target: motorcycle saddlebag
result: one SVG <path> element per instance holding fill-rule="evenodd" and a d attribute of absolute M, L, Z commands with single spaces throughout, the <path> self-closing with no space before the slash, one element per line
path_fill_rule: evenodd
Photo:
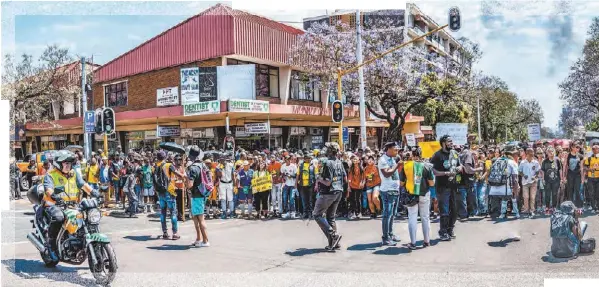
<path fill-rule="evenodd" d="M 42 184 L 37 184 L 39 185 L 35 185 L 28 190 L 27 195 L 28 198 L 31 203 L 40 205 L 42 200 L 44 196 L 44 189 Z"/>

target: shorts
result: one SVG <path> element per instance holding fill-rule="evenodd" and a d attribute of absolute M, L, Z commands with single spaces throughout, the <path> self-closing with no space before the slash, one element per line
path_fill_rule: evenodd
<path fill-rule="evenodd" d="M 366 189 L 366 193 L 369 194 L 373 192 L 374 191 L 380 192 L 380 186 L 373 186 L 375 187 L 367 188 Z"/>
<path fill-rule="evenodd" d="M 191 215 L 194 216 L 204 215 L 205 211 L 205 207 L 206 199 L 203 197 L 192 197 L 191 200 Z"/>
<path fill-rule="evenodd" d="M 153 187 L 145 188 L 144 186 L 143 190 L 143 194 L 141 195 L 146 196 L 154 196 L 155 192 L 154 193 L 154 189 Z"/>
<path fill-rule="evenodd" d="M 244 186 L 246 187 L 241 187 L 241 188 L 238 193 L 238 199 L 241 200 L 251 200 L 253 199 L 253 195 L 250 187 L 248 186 Z"/>

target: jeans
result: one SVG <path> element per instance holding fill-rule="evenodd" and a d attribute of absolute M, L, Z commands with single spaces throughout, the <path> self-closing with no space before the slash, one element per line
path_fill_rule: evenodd
<path fill-rule="evenodd" d="M 424 242 L 430 243 L 430 212 L 429 214 L 431 200 L 430 197 L 430 193 L 428 193 L 424 196 L 419 196 L 419 200 L 418 204 L 410 207 L 408 207 L 408 223 L 410 238 L 412 244 L 416 244 L 416 237 L 418 226 L 417 218 L 419 212 L 421 218 L 424 240 Z"/>
<path fill-rule="evenodd" d="M 485 214 L 488 212 L 487 209 L 487 197 L 488 199 L 487 187 L 486 183 L 482 182 L 476 182 L 474 188 L 476 190 L 477 206 L 477 214 Z"/>
<path fill-rule="evenodd" d="M 369 207 L 368 196 L 366 190 L 365 188 L 364 191 L 362 193 L 362 210 L 365 211 L 369 209 Z"/>
<path fill-rule="evenodd" d="M 313 187 L 311 186 L 301 186 L 300 188 L 300 192 L 304 216 L 309 216 L 311 213 L 313 209 L 314 202 L 312 198 L 313 198 Z"/>
<path fill-rule="evenodd" d="M 436 189 L 438 201 L 440 216 L 440 226 L 439 235 L 446 234 L 454 229 L 457 218 L 457 203 L 456 196 L 457 192 L 456 188 L 445 187 L 437 186 Z"/>
<path fill-rule="evenodd" d="M 114 192 L 116 203 L 119 204 L 121 200 L 121 196 L 120 192 L 121 192 L 120 184 L 119 180 L 114 180 L 112 181 L 113 185 Z"/>
<path fill-rule="evenodd" d="M 285 185 L 284 184 L 282 193 L 283 203 L 283 211 L 281 212 L 294 212 L 295 210 L 295 187 L 293 186 L 289 186 Z"/>
<path fill-rule="evenodd" d="M 337 228 L 335 220 L 337 208 L 342 197 L 342 192 L 339 192 L 335 194 L 318 194 L 315 204 L 314 210 L 312 215 L 319 226 L 325 235 L 326 237 L 333 232 L 337 232 Z"/>
<path fill-rule="evenodd" d="M 138 203 L 138 198 L 135 192 L 135 189 L 131 190 L 132 189 L 125 188 L 124 193 L 125 193 L 127 197 L 129 202 L 129 206 L 127 212 L 130 214 L 135 214 L 137 213 Z"/>
<path fill-rule="evenodd" d="M 390 241 L 393 237 L 393 224 L 395 211 L 397 210 L 399 195 L 396 195 L 397 191 L 381 191 L 382 205 L 383 212 L 382 213 L 382 225 L 383 241 Z"/>
<path fill-rule="evenodd" d="M 276 211 L 280 212 L 283 210 L 282 191 L 282 185 L 281 183 L 275 184 L 273 182 L 273 184 L 270 197 L 271 211 Z"/>
<path fill-rule="evenodd" d="M 469 208 L 468 202 L 473 189 L 471 186 L 460 186 L 459 188 L 458 186 L 459 198 L 455 201 L 457 201 L 457 207 L 458 215 L 460 219 L 467 218 L 469 214 L 468 210 L 469 210 L 468 206 Z"/>
<path fill-rule="evenodd" d="M 160 218 L 163 233 L 167 233 L 167 228 L 166 219 L 167 209 L 169 210 L 171 218 L 172 229 L 173 233 L 177 233 L 178 228 L 177 215 L 177 210 L 176 201 L 175 197 L 170 194 L 171 193 L 166 192 L 166 193 L 158 195 L 159 199 L 159 203 L 161 211 Z"/>

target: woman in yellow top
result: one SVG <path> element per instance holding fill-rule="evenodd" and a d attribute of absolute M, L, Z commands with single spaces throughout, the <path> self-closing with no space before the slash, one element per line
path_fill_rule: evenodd
<path fill-rule="evenodd" d="M 254 200 L 256 204 L 257 215 L 256 219 L 258 218 L 265 219 L 268 215 L 268 199 L 270 192 L 272 188 L 272 180 L 271 176 L 266 167 L 266 162 L 262 161 L 258 164 L 258 169 L 253 173 L 252 182 L 252 192 L 254 195 Z"/>

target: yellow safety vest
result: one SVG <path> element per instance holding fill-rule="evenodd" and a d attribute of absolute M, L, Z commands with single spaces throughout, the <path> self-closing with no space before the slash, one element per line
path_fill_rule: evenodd
<path fill-rule="evenodd" d="M 588 174 L 587 174 L 589 178 L 599 178 L 599 158 L 593 155 L 593 156 L 586 159 L 585 164 L 589 169 Z"/>
<path fill-rule="evenodd" d="M 76 176 L 74 173 L 68 178 L 59 171 L 54 169 L 48 173 L 51 177 L 53 181 L 54 186 L 55 190 L 57 188 L 64 187 L 64 192 L 63 201 L 78 201 L 80 192 L 79 188 L 77 187 Z M 54 203 L 54 201 L 48 196 L 46 194 L 44 200 L 50 202 Z"/>

